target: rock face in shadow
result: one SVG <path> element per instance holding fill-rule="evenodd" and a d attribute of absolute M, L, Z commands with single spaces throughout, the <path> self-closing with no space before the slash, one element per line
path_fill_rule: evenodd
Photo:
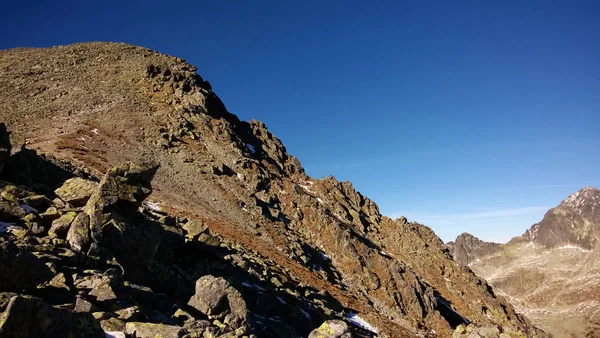
<path fill-rule="evenodd" d="M 12 155 L 6 162 L 2 197 L 7 207 L 0 220 L 10 224 L 1 236 L 21 249 L 36 255 L 53 273 L 28 292 L 53 304 L 92 312 L 105 330 L 142 333 L 164 330 L 168 335 L 287 337 L 307 336 L 326 321 L 343 321 L 353 335 L 391 337 L 436 335 L 449 338 L 461 324 L 471 330 L 493 326 L 510 336 L 545 337 L 484 281 L 454 261 L 439 238 L 427 226 L 402 218 L 393 220 L 380 214 L 377 204 L 357 191 L 350 182 L 340 182 L 333 177 L 314 179 L 307 176 L 298 159 L 288 153 L 282 142 L 259 121 L 240 121 L 222 102 L 194 67 L 183 60 L 139 47 L 112 43 L 88 43 L 44 49 L 14 49 L 0 52 L 0 103 L 7 108 L 0 116 L 18 139 L 29 139 L 28 147 Z M 197 289 L 199 281 L 210 281 L 210 287 Z M 64 193 L 81 184 L 81 193 Z M 19 81 L 21 90 L 14 90 L 14 81 Z"/>

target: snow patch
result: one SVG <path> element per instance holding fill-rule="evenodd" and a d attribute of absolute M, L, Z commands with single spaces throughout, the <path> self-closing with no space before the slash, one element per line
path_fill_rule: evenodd
<path fill-rule="evenodd" d="M 99 134 L 99 132 L 97 128 L 95 128 L 90 131 L 97 135 Z"/>
<path fill-rule="evenodd" d="M 161 211 L 161 209 L 157 202 L 144 202 L 144 205 L 149 209 L 155 211 Z"/>
<path fill-rule="evenodd" d="M 389 258 L 393 258 L 393 257 L 389 252 L 381 250 L 380 252 L 379 250 L 379 254 L 385 257 Z"/>
<path fill-rule="evenodd" d="M 321 252 L 320 251 L 320 255 L 322 259 L 326 261 L 330 259 L 329 258 L 325 253 Z"/>
<path fill-rule="evenodd" d="M 571 249 L 578 250 L 582 252 L 588 252 L 592 250 L 587 250 L 582 248 L 578 246 L 570 245 L 563 245 L 565 246 L 558 247 L 554 250 L 560 250 Z"/>
<path fill-rule="evenodd" d="M 317 202 L 322 203 L 320 204 L 324 204 L 323 200 L 321 198 L 317 198 Z"/>
<path fill-rule="evenodd" d="M 250 144 L 246 144 L 247 147 L 251 154 L 256 154 L 256 151 L 254 146 Z"/>
<path fill-rule="evenodd" d="M 2 222 L 0 220 L 0 233 L 4 233 L 9 231 L 10 227 L 14 225 L 14 223 L 10 223 Z"/>
<path fill-rule="evenodd" d="M 303 185 L 299 184 L 300 187 L 304 189 L 302 190 L 306 190 L 304 191 L 311 194 L 315 194 L 316 193 L 310 190 L 310 186 L 306 185 Z"/>
<path fill-rule="evenodd" d="M 37 209 L 34 208 L 26 204 L 20 204 L 18 205 L 26 211 L 26 213 L 38 213 Z"/>
<path fill-rule="evenodd" d="M 310 314 L 303 309 L 300 309 L 300 310 L 308 320 L 311 320 L 311 318 Z"/>
<path fill-rule="evenodd" d="M 126 338 L 126 337 L 125 333 L 116 331 L 105 331 L 105 337 L 108 338 Z"/>
<path fill-rule="evenodd" d="M 356 314 L 352 312 L 349 312 L 346 316 L 347 319 L 355 325 L 359 327 L 369 331 L 373 333 L 378 334 L 379 332 L 376 328 L 371 325 L 366 321 L 362 318 Z"/>
<path fill-rule="evenodd" d="M 260 291 L 266 291 L 265 289 L 257 285 L 248 283 L 247 282 L 243 282 L 241 283 L 244 287 L 253 288 Z"/>
<path fill-rule="evenodd" d="M 282 303 L 282 304 L 286 304 L 287 306 L 287 302 L 284 301 L 281 297 L 277 296 L 278 301 Z"/>

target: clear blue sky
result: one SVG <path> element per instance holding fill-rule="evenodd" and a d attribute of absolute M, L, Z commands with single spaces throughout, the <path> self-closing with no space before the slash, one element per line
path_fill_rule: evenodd
<path fill-rule="evenodd" d="M 600 186 L 600 1 L 434 1 L 396 1 L 371 3 L 366 1 L 194 1 L 182 2 L 44 1 L 4 3 L 0 23 L 0 47 L 49 46 L 84 41 L 123 41 L 182 57 L 199 67 L 199 73 L 210 81 L 231 112 L 246 120 L 256 118 L 265 122 L 314 177 L 333 175 L 339 180 L 351 180 L 357 189 L 376 201 L 384 215 L 403 215 L 431 226 L 446 242 L 465 230 L 487 240 L 503 241 L 521 233 L 569 194 L 587 185 Z"/>

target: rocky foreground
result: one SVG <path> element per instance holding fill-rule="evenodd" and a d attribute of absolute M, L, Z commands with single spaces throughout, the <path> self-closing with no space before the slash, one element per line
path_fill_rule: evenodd
<path fill-rule="evenodd" d="M 457 261 L 472 268 L 477 274 L 490 282 L 498 293 L 505 295 L 520 312 L 526 314 L 535 324 L 558 337 L 600 337 L 600 191 L 588 186 L 571 195 L 554 208 L 548 211 L 541 222 L 535 224 L 522 235 L 514 238 L 506 244 L 488 243 L 480 240 L 469 234 L 462 234 L 448 245 Z"/>
<path fill-rule="evenodd" d="M 0 311 L 4 311 L 0 325 L 0 337 L 157 337 L 548 337 L 514 310 L 512 306 L 467 267 L 456 264 L 440 239 L 426 226 L 401 218 L 394 220 L 381 215 L 375 203 L 355 190 L 349 182 L 339 182 L 333 177 L 314 179 L 308 176 L 296 158 L 288 154 L 282 143 L 259 121 L 244 122 L 228 112 L 211 87 L 188 62 L 143 48 L 116 43 L 89 43 L 43 49 L 13 49 L 0 52 L 0 118 L 12 133 L 10 139 L 2 128 L 0 154 L 0 244 Z M 10 150 L 9 138 L 16 149 Z"/>

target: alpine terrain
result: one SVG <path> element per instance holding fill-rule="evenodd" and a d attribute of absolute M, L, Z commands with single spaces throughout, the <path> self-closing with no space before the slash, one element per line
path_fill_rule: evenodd
<path fill-rule="evenodd" d="M 516 311 L 504 297 L 497 295 L 486 281 L 454 261 L 442 241 L 426 226 L 401 218 L 394 220 L 381 215 L 375 203 L 355 190 L 350 182 L 339 182 L 333 177 L 317 179 L 307 176 L 298 159 L 288 154 L 283 144 L 259 121 L 244 122 L 228 111 L 207 82 L 186 61 L 139 47 L 117 43 L 84 43 L 43 49 L 22 48 L 0 51 L 0 160 L 0 333 L 0 337 L 443 337 L 549 337 Z M 581 220 L 581 249 L 563 251 L 579 255 L 595 247 L 596 242 L 583 228 L 590 220 Z M 558 222 L 553 231 L 563 231 L 563 224 Z M 523 237 L 523 247 L 534 242 Z"/>
<path fill-rule="evenodd" d="M 530 318 L 535 324 L 558 337 L 600 337 L 600 191 L 592 187 L 587 187 L 569 196 L 556 207 L 549 210 L 541 222 L 535 224 L 521 236 L 514 238 L 506 244 L 486 243 L 466 233 L 459 235 L 455 242 L 447 243 L 457 262 L 472 268 L 477 274 L 490 282 L 497 293 L 504 295 L 512 302 L 518 311 Z"/>

